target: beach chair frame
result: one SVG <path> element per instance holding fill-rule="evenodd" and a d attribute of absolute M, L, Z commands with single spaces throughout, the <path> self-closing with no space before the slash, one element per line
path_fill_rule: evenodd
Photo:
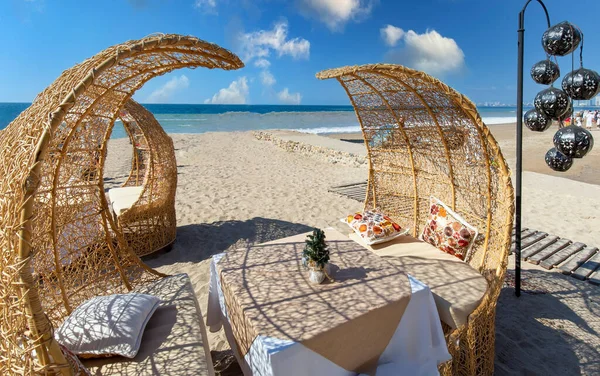
<path fill-rule="evenodd" d="M 344 67 L 322 71 L 316 75 L 320 79 L 336 79 L 345 90 L 354 108 L 363 133 L 369 164 L 369 177 L 364 209 L 379 208 L 404 227 L 410 227 L 414 236 L 419 236 L 428 220 L 431 195 L 439 198 L 478 230 L 479 234 L 468 263 L 485 277 L 488 283 L 487 291 L 478 307 L 468 318 L 467 324 L 454 330 L 443 324 L 452 360 L 439 367 L 442 374 L 465 375 L 492 375 L 494 370 L 495 316 L 497 300 L 503 283 L 508 261 L 514 212 L 514 198 L 509 169 L 498 145 L 471 101 L 439 80 L 417 70 L 390 64 L 376 64 Z"/>
<path fill-rule="evenodd" d="M 173 141 L 163 129 L 160 124 L 148 110 L 138 103 L 131 99 L 125 104 L 120 118 L 132 144 L 132 163 L 129 175 L 122 187 L 141 187 L 141 192 L 138 199 L 124 212 L 114 216 L 115 221 L 128 244 L 137 256 L 142 257 L 166 248 L 172 245 L 176 237 L 176 223 L 175 200 L 177 184 L 177 166 Z"/>
<path fill-rule="evenodd" d="M 190 36 L 157 34 L 111 47 L 67 70 L 52 84 L 36 97 L 32 105 L 18 116 L 0 135 L 0 271 L 0 374 L 75 374 L 79 371 L 75 363 L 70 362 L 52 336 L 53 329 L 82 302 L 94 296 L 125 292 L 163 277 L 160 273 L 146 266 L 134 252 L 110 212 L 104 189 L 103 175 L 107 141 L 115 121 L 131 103 L 130 98 L 146 81 L 177 69 L 202 67 L 234 70 L 245 66 L 236 55 L 218 46 Z M 171 142 L 159 146 L 171 147 Z"/>

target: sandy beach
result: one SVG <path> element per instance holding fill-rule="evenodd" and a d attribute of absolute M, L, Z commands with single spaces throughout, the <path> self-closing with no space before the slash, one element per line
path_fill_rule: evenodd
<path fill-rule="evenodd" d="M 361 209 L 361 203 L 327 191 L 328 187 L 367 179 L 367 167 L 307 151 L 289 152 L 271 142 L 256 139 L 251 132 L 238 133 L 209 133 L 193 135 L 173 134 L 179 171 L 177 197 L 178 235 L 173 251 L 149 258 L 146 262 L 163 273 L 172 274 L 184 272 L 190 274 L 202 311 L 206 313 L 210 256 L 244 244 L 263 242 L 307 231 L 314 227 L 333 227 L 343 232 L 349 232 L 338 219 L 348 213 Z M 502 375 L 529 374 L 600 374 L 600 287 L 524 263 L 524 289 L 537 294 L 525 294 L 517 300 L 509 286 L 503 290 L 498 304 L 497 323 L 496 373 Z M 526 132 L 526 158 L 524 180 L 524 216 L 523 225 L 591 245 L 600 245 L 600 215 L 600 172 L 595 162 L 600 156 L 600 148 L 593 150 L 591 155 L 576 164 L 570 172 L 559 177 L 545 166 L 543 155 L 551 145 L 552 132 L 537 135 Z M 106 176 L 114 177 L 110 184 L 116 184 L 128 171 L 128 160 L 122 156 L 131 153 L 126 139 L 111 140 Z M 226 368 L 231 357 L 225 335 L 221 332 L 208 335 L 218 371 Z M 494 125 L 493 130 L 510 164 L 514 166 L 513 127 Z M 352 143 L 310 135 L 298 135 L 299 139 L 320 140 L 321 146 L 347 148 Z M 230 366 L 223 374 L 236 374 L 236 366 Z"/>

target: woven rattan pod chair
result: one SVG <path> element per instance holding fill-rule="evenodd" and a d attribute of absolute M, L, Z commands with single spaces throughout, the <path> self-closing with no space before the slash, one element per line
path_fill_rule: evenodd
<path fill-rule="evenodd" d="M 127 243 L 136 254 L 141 257 L 169 247 L 174 242 L 176 235 L 175 197 L 177 182 L 177 168 L 173 142 L 150 112 L 137 102 L 129 100 L 121 111 L 120 118 L 132 145 L 133 152 L 131 169 L 128 177 L 122 187 L 108 190 L 109 198 L 116 222 Z"/>
<path fill-rule="evenodd" d="M 161 274 L 147 267 L 133 252 L 110 214 L 103 183 L 103 163 L 108 138 L 114 123 L 135 91 L 152 78 L 180 68 L 208 67 L 230 70 L 242 67 L 243 63 L 235 55 L 220 47 L 195 38 L 175 35 L 156 35 L 111 47 L 65 72 L 36 98 L 30 107 L 18 116 L 0 135 L 0 250 L 0 374 L 72 373 L 73 369 L 52 336 L 52 330 L 82 302 L 94 296 L 123 292 L 161 278 Z M 161 143 L 160 147 L 171 148 L 170 143 Z"/>
<path fill-rule="evenodd" d="M 421 72 L 397 65 L 379 64 L 330 69 L 316 74 L 319 79 L 336 78 L 346 91 L 354 108 L 363 133 L 369 161 L 369 179 L 365 208 L 377 207 L 405 226 L 410 226 L 414 237 L 420 234 L 429 216 L 430 195 L 437 197 L 479 230 L 480 238 L 475 244 L 469 264 L 486 278 L 488 287 L 481 303 L 469 317 L 466 324 L 454 330 L 446 326 L 448 348 L 453 359 L 441 367 L 442 374 L 473 375 L 492 374 L 494 369 L 495 308 L 505 274 L 510 245 L 513 216 L 513 192 L 509 171 L 497 143 L 483 122 L 472 102 L 440 81 Z"/>

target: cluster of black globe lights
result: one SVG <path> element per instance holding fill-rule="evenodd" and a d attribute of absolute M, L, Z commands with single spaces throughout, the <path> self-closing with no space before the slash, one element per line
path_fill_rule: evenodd
<path fill-rule="evenodd" d="M 590 100 L 600 91 L 600 75 L 594 71 L 583 67 L 583 34 L 579 28 L 565 21 L 553 26 L 544 32 L 542 39 L 542 45 L 547 54 L 547 59 L 534 64 L 531 70 L 531 76 L 536 83 L 550 86 L 537 94 L 534 101 L 535 108 L 526 112 L 524 116 L 525 125 L 532 131 L 542 132 L 548 129 L 554 120 L 559 121 L 559 129 L 553 137 L 554 148 L 550 149 L 545 156 L 546 164 L 553 170 L 563 172 L 569 170 L 573 164 L 573 159 L 585 156 L 593 147 L 593 136 L 588 130 L 574 124 L 572 100 Z M 550 60 L 550 56 L 564 56 L 574 52 L 577 48 L 581 41 L 580 60 L 580 68 L 565 75 L 561 83 L 562 90 L 553 87 L 553 83 L 560 77 L 560 70 L 558 65 Z M 563 121 L 571 116 L 571 125 L 564 126 Z"/>

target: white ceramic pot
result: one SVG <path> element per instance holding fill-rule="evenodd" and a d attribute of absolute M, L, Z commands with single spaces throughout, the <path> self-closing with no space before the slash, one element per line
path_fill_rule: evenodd
<path fill-rule="evenodd" d="M 318 268 L 310 268 L 309 275 L 309 281 L 313 284 L 318 284 L 322 283 L 325 278 L 325 273 L 322 269 Z"/>

